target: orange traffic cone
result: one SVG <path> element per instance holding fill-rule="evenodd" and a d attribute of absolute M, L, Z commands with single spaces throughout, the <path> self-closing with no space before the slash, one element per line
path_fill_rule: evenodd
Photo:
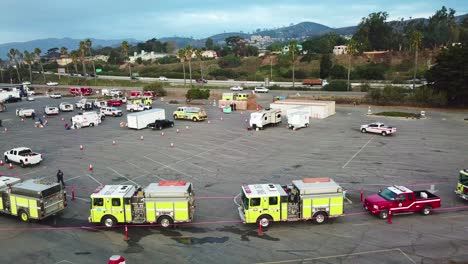
<path fill-rule="evenodd" d="M 179 133 L 179 129 L 176 129 L 176 133 Z"/>
<path fill-rule="evenodd" d="M 13 167 L 12 163 L 9 163 L 9 169 L 13 169 Z"/>
<path fill-rule="evenodd" d="M 91 163 L 89 166 L 89 171 L 93 171 L 93 165 Z"/>
<path fill-rule="evenodd" d="M 114 139 L 112 142 L 112 145 L 116 145 L 116 141 Z"/>
<path fill-rule="evenodd" d="M 164 136 L 164 132 L 161 132 L 161 136 Z"/>
<path fill-rule="evenodd" d="M 25 119 L 21 118 L 21 122 L 24 122 L 24 120 Z"/>
<path fill-rule="evenodd" d="M 84 149 L 83 145 L 80 145 L 80 150 L 84 150 Z"/>
<path fill-rule="evenodd" d="M 143 141 L 144 139 L 144 137 L 142 136 L 140 136 L 140 140 Z"/>
<path fill-rule="evenodd" d="M 263 236 L 263 232 L 261 222 L 259 222 L 258 235 L 259 236 Z"/>
<path fill-rule="evenodd" d="M 207 123 L 210 124 L 210 120 L 208 120 Z"/>
<path fill-rule="evenodd" d="M 220 119 L 222 122 L 223 118 L 223 117 L 221 117 Z"/>
<path fill-rule="evenodd" d="M 174 147 L 174 143 L 171 142 L 170 145 L 171 148 Z"/>
<path fill-rule="evenodd" d="M 4 164 L 3 160 L 0 160 L 0 166 L 4 166 Z"/>
<path fill-rule="evenodd" d="M 4 133 L 5 133 L 9 130 L 7 128 L 4 128 Z"/>

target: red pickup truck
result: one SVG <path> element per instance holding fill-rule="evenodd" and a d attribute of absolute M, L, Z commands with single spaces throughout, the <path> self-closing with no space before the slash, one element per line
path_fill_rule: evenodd
<path fill-rule="evenodd" d="M 437 196 L 425 190 L 421 191 L 413 191 L 403 186 L 391 186 L 382 191 L 377 194 L 373 194 L 366 197 L 364 201 L 364 208 L 372 213 L 372 214 L 377 215 L 382 219 L 386 219 L 388 216 L 390 209 L 392 214 L 409 213 L 420 212 L 424 215 L 429 215 L 432 209 L 439 208 L 441 205 L 441 199 Z"/>

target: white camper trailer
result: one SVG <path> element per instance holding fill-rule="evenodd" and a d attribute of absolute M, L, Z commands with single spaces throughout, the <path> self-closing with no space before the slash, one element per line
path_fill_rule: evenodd
<path fill-rule="evenodd" d="M 265 126 L 273 126 L 278 124 L 281 123 L 282 119 L 281 111 L 279 110 L 274 109 L 270 109 L 268 110 L 262 110 L 257 112 L 251 113 L 250 120 L 250 128 L 253 129 L 257 130 L 264 129 Z"/>

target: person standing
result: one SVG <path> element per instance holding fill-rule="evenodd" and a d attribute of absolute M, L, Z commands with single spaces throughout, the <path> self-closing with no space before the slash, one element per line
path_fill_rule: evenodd
<path fill-rule="evenodd" d="M 64 188 L 65 186 L 65 184 L 63 180 L 63 172 L 59 169 L 57 173 L 57 183 L 61 183 Z"/>
<path fill-rule="evenodd" d="M 33 121 L 35 121 L 35 112 L 33 111 L 31 115 Z"/>

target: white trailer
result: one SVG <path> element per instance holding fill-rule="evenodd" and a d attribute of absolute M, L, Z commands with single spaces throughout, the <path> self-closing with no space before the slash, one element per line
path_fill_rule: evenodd
<path fill-rule="evenodd" d="M 156 108 L 147 111 L 129 114 L 127 116 L 127 124 L 128 128 L 139 129 L 143 129 L 147 127 L 150 123 L 154 123 L 156 119 L 157 120 L 164 120 L 165 118 L 165 109 Z"/>
<path fill-rule="evenodd" d="M 289 99 L 284 100 L 279 100 L 274 102 L 270 104 L 270 109 L 277 109 L 281 110 L 283 115 L 287 115 L 287 109 L 299 107 L 304 107 L 308 108 L 311 118 L 318 119 L 323 119 L 335 114 L 335 101 L 325 101 L 305 100 Z"/>
<path fill-rule="evenodd" d="M 300 128 L 307 127 L 309 126 L 310 120 L 310 112 L 308 108 L 304 107 L 297 107 L 295 108 L 287 109 L 288 128 L 295 130 Z"/>
<path fill-rule="evenodd" d="M 273 126 L 278 124 L 281 123 L 282 119 L 281 111 L 279 110 L 274 109 L 271 109 L 267 110 L 262 110 L 257 112 L 251 113 L 250 120 L 249 125 L 250 123 L 250 128 L 257 130 L 257 131 L 264 128 L 264 127 L 269 125 Z"/>
<path fill-rule="evenodd" d="M 20 98 L 21 98 L 20 93 L 19 91 L 1 91 L 0 94 L 0 102 L 2 102 L 9 98 L 9 97 Z"/>

